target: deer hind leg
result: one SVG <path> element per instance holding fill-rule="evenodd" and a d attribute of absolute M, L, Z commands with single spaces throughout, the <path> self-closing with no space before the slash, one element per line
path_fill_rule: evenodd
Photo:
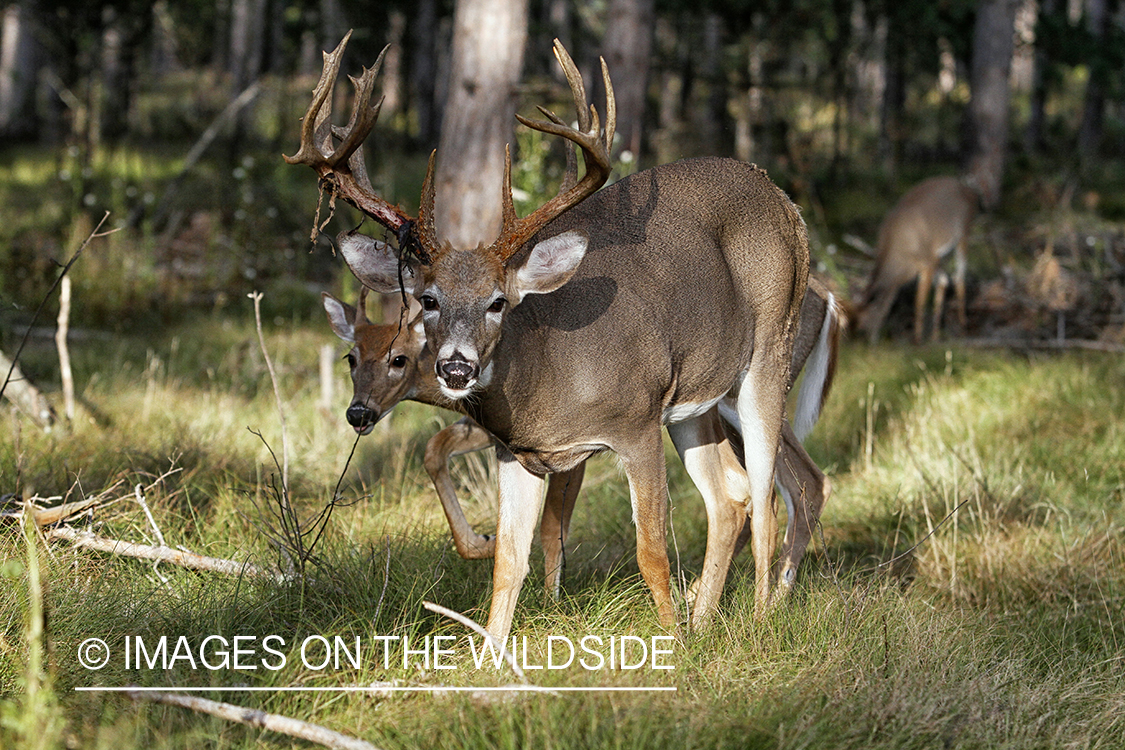
<path fill-rule="evenodd" d="M 536 522 L 542 509 L 544 478 L 526 470 L 506 448 L 497 445 L 497 454 L 499 461 L 499 493 L 497 533 L 491 604 L 487 630 L 502 642 L 510 632 L 513 615 L 521 588 L 528 572 L 528 560 Z"/>
<path fill-rule="evenodd" d="M 927 265 L 919 271 L 914 306 L 913 339 L 914 344 L 920 344 L 923 339 L 925 320 L 925 310 L 934 273 L 934 268 Z"/>
<path fill-rule="evenodd" d="M 939 338 L 942 322 L 945 296 L 949 283 L 949 278 L 947 274 L 938 269 L 934 283 L 934 298 L 932 324 L 930 336 L 930 341 L 935 341 Z"/>
<path fill-rule="evenodd" d="M 965 280 L 967 264 L 967 238 L 963 236 L 955 248 L 955 258 L 954 281 L 956 305 L 956 312 L 961 335 L 964 335 L 967 329 L 966 306 L 966 293 Z"/>
<path fill-rule="evenodd" d="M 559 598 L 565 561 L 564 547 L 576 499 L 584 478 L 585 461 L 569 471 L 550 476 L 541 524 L 540 539 L 544 550 L 547 592 L 555 601 Z"/>
<path fill-rule="evenodd" d="M 625 450 L 617 449 L 628 478 L 637 537 L 637 559 L 641 574 L 652 593 L 661 624 L 671 629 L 676 623 L 670 588 L 670 568 L 666 544 L 666 530 L 668 499 L 667 477 L 660 428 L 658 424 L 655 430 L 641 436 L 636 443 Z"/>
<path fill-rule="evenodd" d="M 784 423 L 781 434 L 782 442 L 776 468 L 776 479 L 788 509 L 787 529 L 782 547 L 779 569 L 779 591 L 783 596 L 789 592 L 796 579 L 797 570 L 810 542 L 824 505 L 831 490 L 829 481 L 809 456 L 789 425 Z"/>
<path fill-rule="evenodd" d="M 777 351 L 788 347 L 778 346 L 776 337 L 769 340 L 772 348 L 756 344 L 751 366 L 739 387 L 737 398 L 737 411 L 741 428 L 750 494 L 751 543 L 755 562 L 755 602 L 758 615 L 763 616 L 770 601 L 772 559 L 776 548 L 777 521 L 773 498 L 774 465 L 777 455 L 788 381 L 790 351 Z"/>
<path fill-rule="evenodd" d="M 715 408 L 698 418 L 668 426 L 668 431 L 686 469 L 703 498 L 707 513 L 708 526 L 707 541 L 703 572 L 691 590 L 694 600 L 691 627 L 701 627 L 708 622 L 722 593 L 737 539 L 746 519 L 746 506 L 749 500 L 749 490 L 745 471 L 725 435 Z"/>
<path fill-rule="evenodd" d="M 448 522 L 458 554 L 465 559 L 484 559 L 494 556 L 496 542 L 494 537 L 477 534 L 468 523 L 456 495 L 456 490 L 449 473 L 449 461 L 452 457 L 483 449 L 492 444 L 492 436 L 470 419 L 466 418 L 436 433 L 427 444 L 424 461 L 425 467 L 432 480 Z"/>

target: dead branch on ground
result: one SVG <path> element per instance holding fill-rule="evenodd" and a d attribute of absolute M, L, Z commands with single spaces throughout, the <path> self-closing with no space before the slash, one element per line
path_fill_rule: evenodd
<path fill-rule="evenodd" d="M 127 691 L 125 695 L 137 702 L 153 702 L 185 708 L 249 726 L 288 735 L 337 750 L 379 750 L 375 745 L 311 723 L 277 714 L 268 713 L 259 709 L 249 708 L 192 696 L 166 692 Z"/>

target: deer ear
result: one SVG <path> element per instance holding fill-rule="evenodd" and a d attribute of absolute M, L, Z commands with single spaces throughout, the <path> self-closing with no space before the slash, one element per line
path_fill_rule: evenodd
<path fill-rule="evenodd" d="M 356 312 L 355 308 L 339 300 L 327 293 L 322 293 L 322 300 L 331 327 L 338 337 L 348 343 L 355 344 L 355 331 L 354 324 Z"/>
<path fill-rule="evenodd" d="M 527 294 L 544 294 L 554 291 L 564 285 L 571 279 L 585 255 L 589 239 L 583 234 L 572 230 L 539 242 L 535 245 L 522 265 L 518 268 L 516 276 L 516 297 L 521 301 Z"/>
<path fill-rule="evenodd" d="M 388 245 L 351 230 L 347 230 L 337 235 L 337 243 L 345 259 L 353 273 L 362 283 L 374 291 L 381 293 L 399 293 L 399 259 Z M 412 292 L 412 283 L 416 276 L 414 268 L 409 264 L 404 264 L 402 270 L 403 283 L 407 286 L 407 293 Z"/>

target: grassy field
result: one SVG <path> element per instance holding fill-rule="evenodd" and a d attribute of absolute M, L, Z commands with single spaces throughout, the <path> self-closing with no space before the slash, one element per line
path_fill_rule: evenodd
<path fill-rule="evenodd" d="M 1125 362 L 1120 355 L 1035 355 L 853 344 L 843 352 L 838 383 L 809 447 L 836 487 L 792 598 L 759 622 L 754 615 L 748 554 L 736 560 L 716 624 L 703 632 L 687 632 L 640 668 L 528 670 L 529 682 L 552 687 L 672 687 L 675 692 L 429 693 L 251 692 L 202 695 L 314 722 L 387 748 L 450 747 L 1120 748 L 1125 726 Z M 350 391 L 343 362 L 337 366 L 333 409 L 318 408 L 317 350 L 335 341 L 325 324 L 266 316 L 266 343 L 277 370 L 288 435 L 288 494 L 308 524 L 340 493 L 303 578 L 285 583 L 196 572 L 48 543 L 12 522 L 0 528 L 0 687 L 2 748 L 179 748 L 306 747 L 306 743 L 176 708 L 134 703 L 122 694 L 76 691 L 89 686 L 211 687 L 502 686 L 518 681 L 509 670 L 475 666 L 466 628 L 422 609 L 426 599 L 485 620 L 492 564 L 457 557 L 421 462 L 426 439 L 454 416 L 409 403 L 357 444 L 342 417 Z M 283 540 L 276 532 L 283 441 L 277 407 L 251 316 L 226 310 L 144 337 L 93 338 L 73 345 L 81 405 L 74 425 L 46 434 L 5 410 L 0 449 L 0 492 L 71 501 L 105 492 L 102 507 L 72 522 L 110 538 L 153 544 L 155 533 L 133 491 L 138 484 L 166 541 L 198 553 L 276 566 Z M 549 636 L 588 641 L 608 661 L 609 638 L 664 636 L 635 565 L 627 486 L 612 456 L 593 460 L 572 527 L 562 599 L 546 598 L 537 557 L 517 611 L 515 633 L 529 644 L 526 663 L 544 665 Z M 706 530 L 702 506 L 671 448 L 673 571 L 688 582 L 701 566 Z M 169 666 L 125 664 L 125 639 L 153 649 L 162 635 L 199 659 L 203 638 L 249 636 L 241 669 L 209 669 L 183 655 Z M 458 461 L 455 473 L 470 521 L 483 531 L 495 523 L 494 474 L 488 458 Z M 396 640 L 387 668 L 378 636 L 400 636 L 419 649 L 427 637 L 449 636 L 441 670 L 418 655 L 406 669 Z M 96 636 L 111 645 L 112 659 L 97 672 L 79 664 L 79 643 Z M 361 658 L 317 668 L 325 653 L 319 637 L 363 645 Z M 53 353 L 44 345 L 26 353 L 24 367 L 50 386 Z M 220 664 L 219 641 L 211 640 L 206 656 Z M 638 640 L 625 654 L 635 664 Z"/>

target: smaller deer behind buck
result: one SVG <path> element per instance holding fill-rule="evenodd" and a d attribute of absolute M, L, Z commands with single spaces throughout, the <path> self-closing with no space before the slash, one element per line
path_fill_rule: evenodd
<path fill-rule="evenodd" d="M 951 251 L 955 251 L 954 281 L 958 321 L 961 329 L 965 328 L 965 290 L 966 244 L 969 227 L 978 212 L 979 193 L 959 178 L 942 176 L 928 179 L 911 188 L 883 219 L 878 236 L 876 261 L 856 317 L 856 328 L 866 331 L 870 342 L 875 343 L 900 288 L 917 279 L 917 288 L 914 305 L 913 342 L 921 344 L 924 328 L 924 316 L 931 285 L 935 288 L 931 340 L 939 335 L 945 294 L 949 281 L 948 277 L 939 267 L 942 259 Z"/>
<path fill-rule="evenodd" d="M 816 423 L 834 377 L 840 336 L 845 324 L 841 307 L 826 287 L 810 277 L 793 352 L 791 380 L 795 381 L 802 370 L 807 370 L 795 403 L 794 429 L 785 424 L 774 477 L 786 503 L 788 521 L 780 562 L 780 582 L 785 593 L 791 586 L 831 488 L 829 482 L 800 444 Z M 441 393 L 434 370 L 435 355 L 428 349 L 416 302 L 402 315 L 404 324 L 372 325 L 366 318 L 367 288 L 362 289 L 355 309 L 325 292 L 321 297 L 331 328 L 340 338 L 354 347 L 346 354 L 353 383 L 353 397 L 345 416 L 358 434 L 366 434 L 402 400 L 457 408 Z M 496 537 L 476 533 L 464 517 L 449 470 L 451 458 L 494 445 L 493 436 L 468 417 L 436 433 L 427 444 L 424 461 L 447 518 L 457 553 L 467 560 L 493 557 Z M 584 477 L 585 461 L 569 471 L 551 475 L 539 533 L 544 547 L 547 591 L 558 597 L 570 518 Z M 734 403 L 722 402 L 713 412 L 709 429 L 723 432 L 736 453 L 723 455 L 733 471 L 744 471 Z M 731 557 L 736 556 L 750 538 L 750 524 L 747 520 Z"/>

